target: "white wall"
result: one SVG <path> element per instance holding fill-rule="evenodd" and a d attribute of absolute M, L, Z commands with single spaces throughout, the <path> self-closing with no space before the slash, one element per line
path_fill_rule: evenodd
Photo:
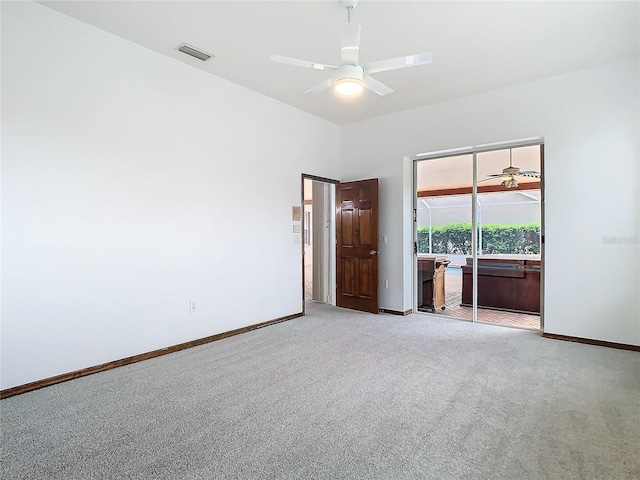
<path fill-rule="evenodd" d="M 381 289 L 381 307 L 401 311 L 412 307 L 411 207 L 412 173 L 409 157 L 421 153 L 534 137 L 545 137 L 546 220 L 546 255 L 545 332 L 640 345 L 640 247 L 638 243 L 640 210 L 639 131 L 640 82 L 638 57 L 607 65 L 374 119 L 342 127 L 342 180 L 380 176 L 380 235 L 388 235 L 389 242 L 380 255 L 380 279 L 389 279 L 389 289 Z M 618 237 L 614 243 L 608 243 L 604 237 Z"/>
<path fill-rule="evenodd" d="M 301 245 L 293 243 L 291 205 L 300 205 L 300 173 L 339 178 L 339 127 L 33 3 L 2 1 L 2 389 L 272 319 L 301 312 Z M 197 301 L 197 313 L 187 313 L 189 299 Z"/>

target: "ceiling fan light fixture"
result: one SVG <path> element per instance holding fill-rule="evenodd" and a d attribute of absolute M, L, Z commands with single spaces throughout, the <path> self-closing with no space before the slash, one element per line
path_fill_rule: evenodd
<path fill-rule="evenodd" d="M 361 67 L 354 65 L 341 65 L 336 72 L 336 79 L 334 83 L 334 88 L 337 93 L 346 96 L 352 96 L 360 94 L 363 89 L 363 70 Z"/>
<path fill-rule="evenodd" d="M 362 92 L 363 88 L 362 82 L 356 79 L 350 78 L 343 78 L 345 79 L 340 79 L 335 82 L 334 88 L 337 93 L 341 95 L 348 96 L 352 96 L 360 94 Z"/>
<path fill-rule="evenodd" d="M 507 188 L 516 188 L 518 187 L 518 183 L 516 179 L 512 176 L 510 177 L 503 177 L 502 179 L 501 186 Z"/>

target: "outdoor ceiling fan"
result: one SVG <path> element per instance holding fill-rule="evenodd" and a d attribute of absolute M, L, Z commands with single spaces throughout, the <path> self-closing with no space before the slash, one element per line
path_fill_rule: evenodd
<path fill-rule="evenodd" d="M 514 188 L 518 187 L 518 182 L 515 177 L 519 176 L 526 177 L 530 177 L 540 179 L 541 175 L 540 172 L 532 171 L 521 171 L 519 167 L 512 166 L 512 150 L 510 147 L 509 152 L 509 167 L 503 169 L 501 173 L 488 175 L 487 178 L 477 181 L 480 182 L 494 180 L 501 177 L 502 181 L 500 185 L 506 188 Z"/>
<path fill-rule="evenodd" d="M 431 53 L 423 53 L 368 63 L 363 65 L 359 65 L 359 55 L 361 28 L 360 24 L 350 23 L 351 11 L 358 4 L 360 0 L 339 0 L 340 6 L 347 9 L 347 23 L 343 25 L 341 33 L 341 62 L 339 66 L 329 65 L 277 55 L 270 55 L 270 61 L 320 70 L 326 70 L 335 72 L 332 77 L 306 91 L 306 93 L 319 93 L 333 86 L 337 93 L 348 96 L 357 95 L 365 88 L 381 96 L 393 93 L 392 89 L 371 77 L 370 74 L 427 64 L 432 62 Z"/>

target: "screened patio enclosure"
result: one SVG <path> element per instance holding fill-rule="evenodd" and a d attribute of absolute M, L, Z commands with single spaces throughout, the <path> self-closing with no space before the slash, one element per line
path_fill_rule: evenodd
<path fill-rule="evenodd" d="M 483 241 L 483 225 L 540 225 L 540 203 L 541 199 L 540 190 L 527 190 L 484 193 L 477 194 L 476 219 L 478 227 L 478 255 L 502 253 L 540 253 L 539 234 L 537 240 L 537 248 L 531 248 L 526 251 L 497 251 L 490 246 L 486 246 Z M 434 243 L 434 229 L 451 225 L 468 224 L 470 229 L 470 215 L 472 198 L 471 194 L 429 197 L 419 197 L 417 205 L 418 247 L 418 253 L 432 254 L 436 253 L 447 254 L 452 266 L 459 266 L 465 263 L 465 258 L 471 255 L 470 236 L 467 250 L 463 252 L 452 248 L 447 249 L 441 242 Z"/>

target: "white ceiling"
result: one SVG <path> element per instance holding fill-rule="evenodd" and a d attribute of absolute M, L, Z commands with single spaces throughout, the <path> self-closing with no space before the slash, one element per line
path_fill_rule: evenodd
<path fill-rule="evenodd" d="M 236 1 L 53 1 L 39 2 L 46 6 L 161 53 L 274 98 L 340 125 L 424 105 L 470 95 L 605 63 L 640 53 L 639 23 L 640 2 L 540 1 L 467 2 L 449 1 L 384 1 L 362 0 L 352 13 L 352 21 L 362 25 L 360 59 L 362 63 L 429 51 L 434 57 L 431 65 L 375 74 L 376 78 L 396 91 L 382 98 L 367 91 L 358 99 L 347 101 L 328 90 L 318 95 L 304 94 L 306 90 L 327 78 L 327 72 L 268 62 L 271 53 L 329 64 L 339 64 L 339 29 L 347 18 L 346 10 L 333 0 L 311 1 Z M 201 62 L 175 50 L 183 41 L 215 55 L 210 61 Z"/>

